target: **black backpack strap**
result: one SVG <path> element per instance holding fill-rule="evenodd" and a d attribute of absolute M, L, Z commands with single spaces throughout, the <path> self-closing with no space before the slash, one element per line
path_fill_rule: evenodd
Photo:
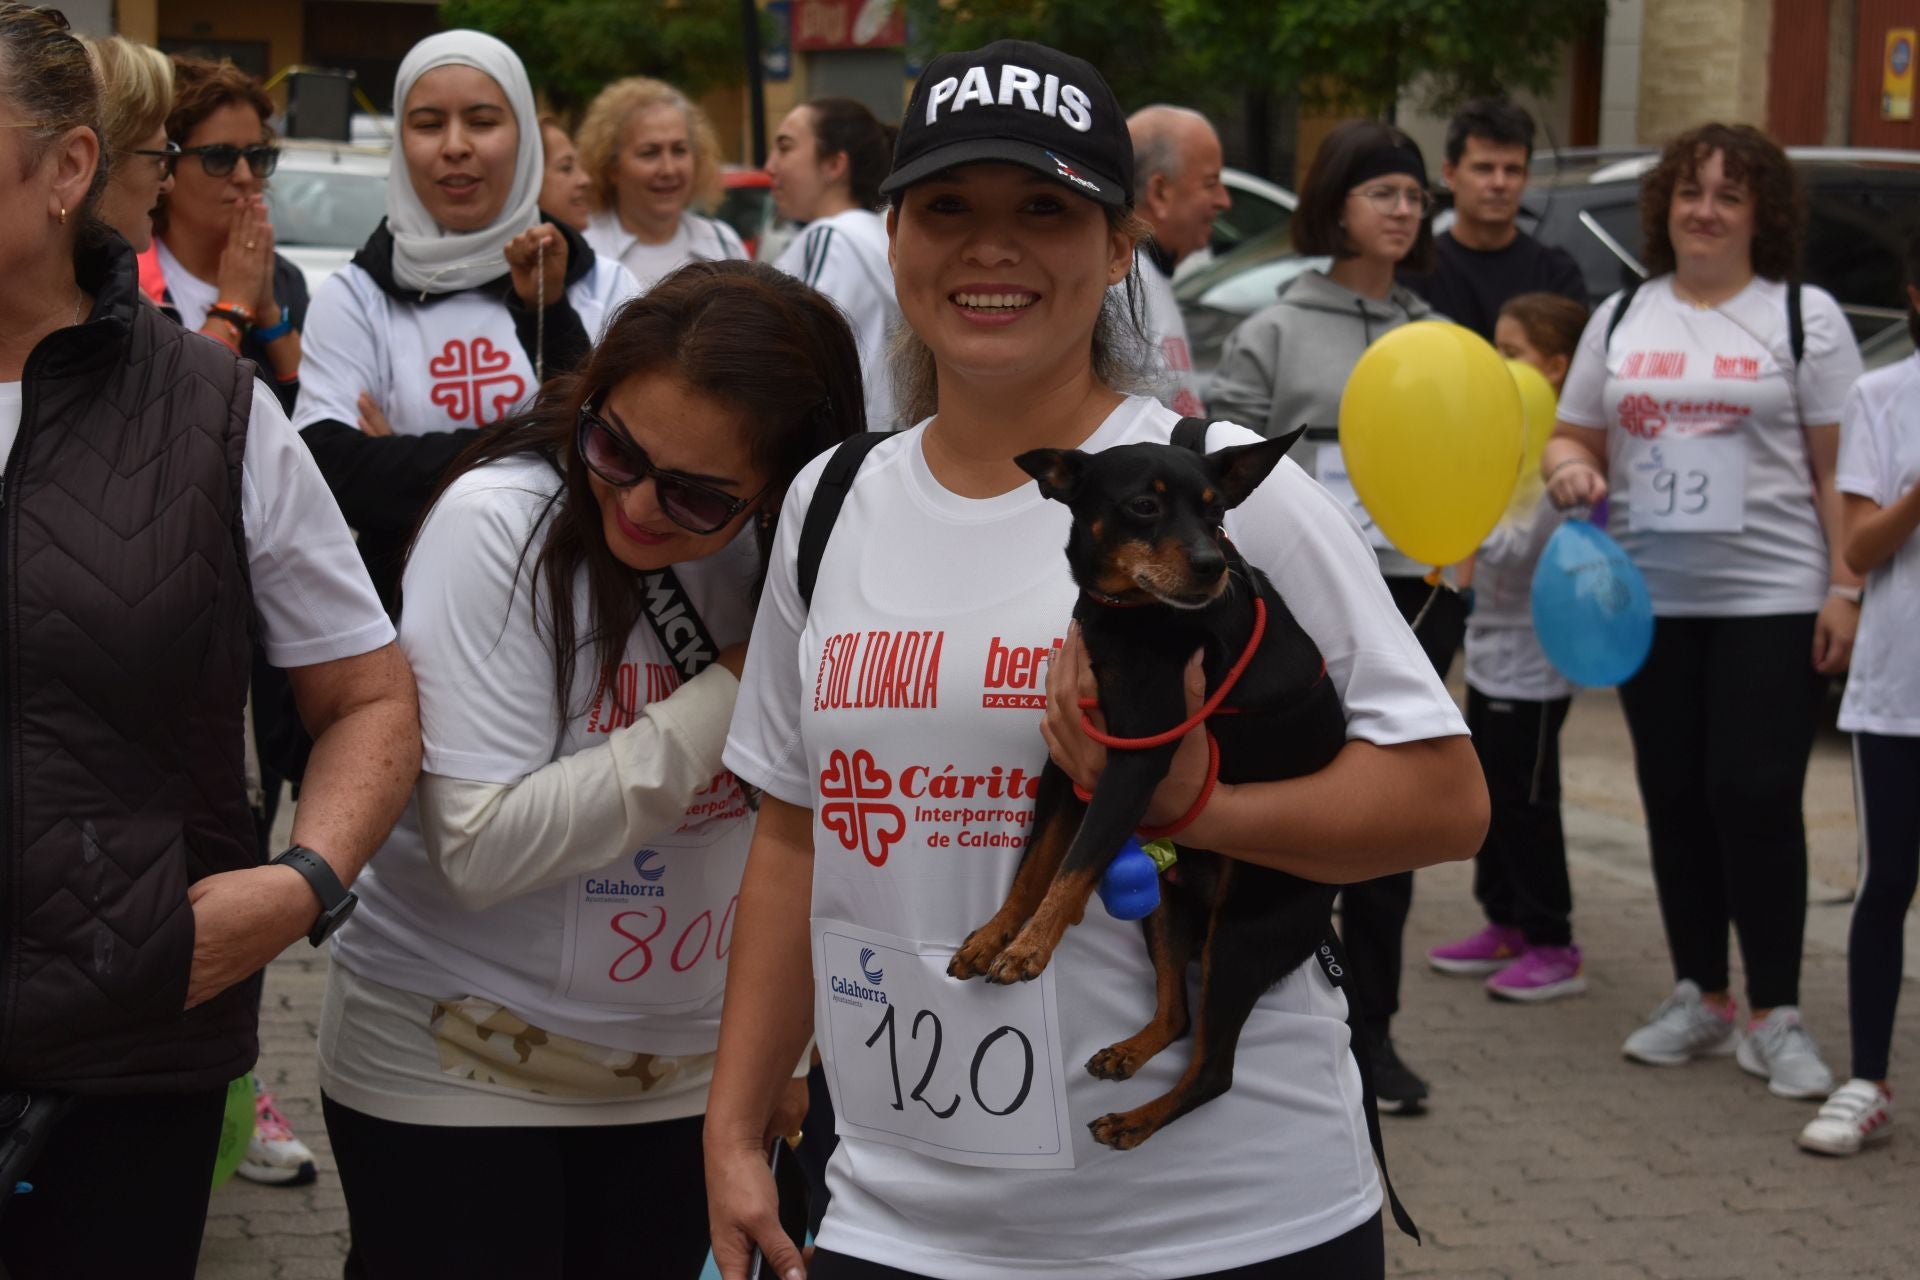
<path fill-rule="evenodd" d="M 1625 287 L 1619 296 L 1619 300 L 1609 320 L 1603 343 L 1603 351 L 1609 351 L 1614 334 L 1625 316 L 1643 282 L 1635 279 Z"/>
<path fill-rule="evenodd" d="M 1171 444 L 1203 454 L 1206 452 L 1206 440 L 1211 421 L 1203 418 L 1188 416 L 1181 419 L 1176 425 L 1171 437 Z"/>
<path fill-rule="evenodd" d="M 865 432 L 848 437 L 838 445 L 821 475 L 802 525 L 797 555 L 797 585 L 803 604 L 809 608 L 823 555 L 854 478 L 868 453 L 891 433 Z"/>
<path fill-rule="evenodd" d="M 1805 337 L 1802 310 L 1802 285 L 1795 280 L 1788 284 L 1787 305 L 1790 345 L 1793 362 L 1796 370 L 1804 355 L 1805 347 Z"/>
<path fill-rule="evenodd" d="M 1388 1170 L 1373 1079 L 1370 1044 L 1357 1010 L 1354 992 L 1348 991 L 1347 995 L 1350 1044 L 1361 1081 L 1364 1114 L 1370 1143 L 1378 1164 L 1382 1182 L 1394 1221 L 1401 1231 L 1419 1243 L 1423 1241 L 1416 1225 L 1395 1191 Z M 1349 966 L 1339 936 L 1330 928 L 1316 954 L 1329 983 L 1337 989 L 1346 987 L 1343 978 Z"/>

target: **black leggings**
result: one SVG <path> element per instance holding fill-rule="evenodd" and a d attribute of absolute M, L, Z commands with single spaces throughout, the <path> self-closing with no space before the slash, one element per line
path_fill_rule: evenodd
<path fill-rule="evenodd" d="M 1805 778 L 1826 679 L 1811 668 L 1814 614 L 1733 618 L 1658 618 L 1648 662 L 1619 690 L 1635 752 L 1636 774 L 1648 821 L 1653 870 L 1675 974 L 1711 993 L 1728 989 L 1728 924 L 1737 929 L 1752 1008 L 1797 1005 L 1806 909 L 1807 855 L 1802 806 Z"/>
<path fill-rule="evenodd" d="M 1340 931 L 1350 961 L 1347 991 L 1358 1019 L 1376 1034 L 1385 1034 L 1390 1018 L 1398 1011 L 1405 927 L 1413 895 L 1413 873 L 1404 871 L 1343 888 Z M 1415 636 L 1436 672 L 1444 678 L 1464 637 L 1466 614 L 1457 593 L 1443 588 L 1438 593 L 1421 578 L 1388 577 L 1386 583 L 1397 607 L 1410 623 L 1420 617 Z"/>
<path fill-rule="evenodd" d="M 525 1127 L 458 1127 L 399 1123 L 359 1113 L 322 1095 L 322 1106 L 348 1206 L 352 1243 L 344 1274 L 351 1280 L 506 1280 L 621 1277 L 695 1280 L 704 1266 L 709 1237 L 699 1116 L 644 1125 Z"/>
<path fill-rule="evenodd" d="M 1543 701 L 1490 697 L 1469 686 L 1466 719 L 1491 797 L 1491 823 L 1475 862 L 1474 893 L 1492 923 L 1519 929 L 1532 946 L 1563 947 L 1571 945 L 1571 894 L 1561 813 L 1559 738 L 1570 705 L 1569 697 Z"/>
<path fill-rule="evenodd" d="M 145 1280 L 190 1280 L 196 1273 L 227 1092 L 225 1087 L 188 1095 L 149 1095 L 79 1099 L 60 1121 L 27 1178 L 34 1190 L 13 1197 L 0 1212 L 0 1273 L 16 1280 L 71 1280 L 76 1277 L 141 1277 Z"/>
<path fill-rule="evenodd" d="M 1903 927 L 1920 875 L 1920 737 L 1861 734 L 1856 735 L 1854 754 L 1861 839 L 1861 867 L 1849 938 L 1849 1003 L 1853 1077 L 1877 1081 L 1887 1079 L 1893 1022 L 1903 973 Z"/>
<path fill-rule="evenodd" d="M 1377 1216 L 1358 1227 L 1330 1241 L 1290 1256 L 1190 1278 L 1194 1280 L 1366 1280 L 1384 1276 L 1384 1242 L 1382 1220 Z M 919 1274 L 824 1250 L 817 1250 L 808 1271 L 808 1280 L 929 1280 Z"/>

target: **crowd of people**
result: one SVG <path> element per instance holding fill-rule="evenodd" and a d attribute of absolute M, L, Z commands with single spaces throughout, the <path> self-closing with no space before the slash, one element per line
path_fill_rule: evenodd
<path fill-rule="evenodd" d="M 229 1090 L 254 1066 L 262 968 L 300 938 L 331 950 L 317 1045 L 322 1109 L 352 1228 L 347 1276 L 569 1276 L 775 1273 L 847 1280 L 1114 1274 L 1205 1280 L 1384 1275 L 1386 1176 L 1374 1114 L 1440 1106 L 1392 1036 L 1416 869 L 1470 857 L 1486 927 L 1426 957 L 1513 1003 L 1573 998 L 1585 990 L 1560 813 L 1559 737 L 1575 695 L 1534 634 L 1528 586 L 1547 540 L 1567 520 L 1601 519 L 1647 577 L 1657 621 L 1646 666 L 1621 688 L 1676 986 L 1621 1051 L 1652 1066 L 1729 1054 L 1782 1098 L 1823 1100 L 1799 1145 L 1839 1156 L 1886 1137 L 1903 919 L 1919 878 L 1920 356 L 1868 375 L 1840 305 L 1799 276 L 1805 202 L 1782 150 L 1754 128 L 1709 123 L 1669 142 L 1642 187 L 1644 279 L 1594 306 L 1574 260 L 1518 226 L 1535 124 L 1504 98 L 1468 104 L 1450 123 L 1441 173 L 1453 220 L 1439 231 L 1426 158 L 1405 131 L 1367 119 L 1336 126 L 1309 163 L 1291 234 L 1320 257 L 1231 335 L 1209 382 L 1197 376 L 1170 280 L 1228 206 L 1221 141 L 1203 114 L 1166 104 L 1127 114 L 1096 68 L 1072 54 L 1013 39 L 929 61 L 897 130 L 849 98 L 806 101 L 780 121 L 767 167 L 778 212 L 805 227 L 769 265 L 710 213 L 721 151 L 700 108 L 671 84 L 636 76 L 606 86 L 570 137 L 507 44 L 470 30 L 423 39 L 400 64 L 385 219 L 314 295 L 276 245 L 265 192 L 279 158 L 270 97 L 234 66 L 72 35 L 51 11 L 0 2 L 0 512 L 6 980 L 0 1004 L 0 1270 L 19 1277 L 194 1274 Z M 1146 814 L 1190 846 L 1339 887 L 1343 963 L 1307 963 L 1258 998 L 1239 1041 L 1233 1089 L 1129 1152 L 1100 1145 L 1087 1121 L 1166 1092 L 1185 1067 L 1176 1051 L 1110 1083 L 1079 1064 L 1154 1011 L 1155 964 L 1134 925 L 1090 911 L 1035 980 L 1009 988 L 951 981 L 946 965 L 1019 870 L 1046 761 L 1091 788 L 1107 763 L 1079 708 L 1091 682 L 1062 545 L 1070 518 L 1013 459 L 1028 451 L 1169 442 L 1185 419 L 1213 451 L 1305 430 L 1292 455 L 1220 522 L 1320 649 L 1347 728 L 1332 764 L 1289 781 L 1217 783 L 1204 729 L 1185 734 Z M 1420 565 L 1383 536 L 1348 478 L 1338 428 L 1342 391 L 1363 352 L 1403 324 L 1456 322 L 1537 371 L 1560 396 L 1537 476 L 1469 562 Z M 1850 1077 L 1838 1085 L 1798 1009 L 1808 861 L 1800 797 L 1829 679 L 1847 673 L 1839 727 L 1854 734 L 1864 858 L 1849 950 Z M 310 1180 L 313 1158 L 261 1090 L 248 1176 Z M 275 802 L 294 787 L 292 847 L 271 847 Z M 1920 340 L 1920 238 L 1903 281 Z M 1730 987 L 1729 934 L 1742 948 L 1746 1010 Z M 783 1157 L 812 1190 L 800 1230 Z M 1464 649 L 1465 714 L 1443 682 Z M 1142 582 L 1099 607 L 1153 600 Z"/>

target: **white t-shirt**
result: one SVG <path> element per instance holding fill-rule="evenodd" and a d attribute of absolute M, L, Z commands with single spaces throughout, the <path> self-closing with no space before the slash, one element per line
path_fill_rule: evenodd
<path fill-rule="evenodd" d="M 870 210 L 851 209 L 815 221 L 784 250 L 774 266 L 820 291 L 837 305 L 850 321 L 859 353 L 869 431 L 896 430 L 892 380 L 887 358 L 889 333 L 901 316 L 890 265 L 884 218 Z"/>
<path fill-rule="evenodd" d="M 880 444 L 866 461 L 841 513 L 809 613 L 795 586 L 798 533 L 825 459 L 812 463 L 789 492 L 724 761 L 741 777 L 814 814 L 815 1035 L 834 1087 L 842 1138 L 829 1172 L 832 1203 L 821 1245 L 916 1272 L 965 1280 L 1053 1275 L 1188 1276 L 1286 1255 L 1338 1236 L 1378 1212 L 1380 1196 L 1344 1021 L 1345 999 L 1310 962 L 1262 997 L 1240 1037 L 1235 1087 L 1127 1153 L 1094 1144 L 1086 1123 L 1161 1095 L 1186 1068 L 1188 1043 L 1176 1043 L 1123 1085 L 1095 1080 L 1081 1066 L 1092 1053 L 1144 1027 L 1154 1008 L 1154 976 L 1139 930 L 1095 908 L 1065 936 L 1041 980 L 1005 988 L 946 980 L 943 958 L 1000 906 L 1020 857 L 1046 752 L 1039 730 L 1047 653 L 1062 641 L 1077 592 L 1062 554 L 1071 517 L 1030 485 L 988 500 L 959 498 L 933 479 L 917 427 Z M 1355 737 L 1387 745 L 1466 732 L 1462 719 L 1395 608 L 1359 530 L 1334 499 L 1289 461 L 1227 519 L 1236 546 L 1267 573 L 1323 653 Z M 883 994 L 902 1001 L 917 981 L 946 1018 L 945 1054 L 900 1113 L 888 1107 L 883 1042 L 867 1039 Z M 848 1133 L 850 1116 L 968 1135 L 946 1149 L 988 1144 L 1072 1167 L 976 1167 L 892 1142 Z M 1120 406 L 1081 448 L 1168 440 L 1177 416 L 1138 395 Z M 1014 1008 L 1037 1065 L 1030 1090 L 1013 1094 L 1002 1077 L 971 1096 L 969 1076 L 1019 1053 L 1013 1037 L 968 1023 Z M 893 1028 L 904 1092 L 928 1064 L 936 1028 L 903 1016 Z M 933 969 L 869 943 L 883 935 L 930 953 Z M 1209 438 L 1217 448 L 1259 439 L 1240 427 L 1216 423 Z M 925 1111 L 965 1096 L 947 1131 Z M 1014 1096 L 1004 1122 L 984 1114 Z"/>
<path fill-rule="evenodd" d="M 301 390 L 295 413 L 296 427 L 327 420 L 355 424 L 359 393 L 369 392 L 398 435 L 414 435 L 490 425 L 525 405 L 537 389 L 534 368 L 516 333 L 513 318 L 499 297 L 475 289 L 419 300 L 389 296 L 363 268 L 350 264 L 324 281 L 312 300 L 303 337 Z M 611 313 L 638 290 L 619 264 L 601 259 L 566 292 L 590 339 L 597 341 Z"/>
<path fill-rule="evenodd" d="M 188 271 L 170 251 L 163 240 L 155 236 L 154 243 L 169 295 L 184 327 L 197 331 L 205 322 L 207 312 L 218 299 L 218 284 L 202 280 Z"/>
<path fill-rule="evenodd" d="M 296 435 L 274 393 L 256 380 L 242 468 L 242 517 L 254 607 L 267 660 L 280 669 L 307 666 L 371 652 L 394 640 L 394 631 L 372 587 L 340 511 L 303 441 Z M 17 438 L 22 414 L 22 382 L 0 383 L 0 470 L 5 467 Z"/>
<path fill-rule="evenodd" d="M 1175 296 L 1171 277 L 1161 272 L 1143 247 L 1135 252 L 1135 273 L 1144 297 L 1146 335 L 1158 356 L 1154 377 L 1155 393 L 1162 402 L 1182 416 L 1205 416 L 1206 410 L 1195 385 L 1191 351 L 1184 319 Z"/>
<path fill-rule="evenodd" d="M 1845 397 L 1861 371 L 1860 354 L 1844 315 L 1830 294 L 1812 286 L 1802 287 L 1804 354 L 1796 371 L 1792 358 L 1784 284 L 1757 277 L 1738 295 L 1713 309 L 1699 309 L 1675 296 L 1670 275 L 1640 287 L 1608 350 L 1606 331 L 1620 295 L 1601 303 L 1585 331 L 1559 400 L 1558 417 L 1577 426 L 1607 429 L 1611 533 L 1645 575 L 1657 616 L 1755 616 L 1816 612 L 1824 602 L 1830 567 L 1802 425 L 1837 424 Z"/>
<path fill-rule="evenodd" d="M 1911 537 L 1867 579 L 1860 624 L 1838 723 L 1845 731 L 1920 737 L 1920 538 Z M 1866 374 L 1857 383 L 1845 406 L 1836 485 L 1841 492 L 1863 496 L 1886 508 L 1920 482 L 1920 355 L 1913 355 L 1895 365 Z"/>
<path fill-rule="evenodd" d="M 484 911 L 458 906 L 428 856 L 413 803 L 359 881 L 360 908 L 336 937 L 335 957 L 354 972 L 390 987 L 436 999 L 476 997 L 499 1004 L 538 1028 L 594 1045 L 666 1055 L 707 1053 L 715 1048 L 733 912 L 752 823 L 744 794 L 733 776 L 721 772 L 687 809 L 686 821 L 601 871 L 527 893 Z M 420 691 L 424 772 L 481 783 L 512 784 L 551 761 L 593 745 L 679 685 L 678 671 L 649 624 L 641 622 L 629 637 L 616 700 L 590 703 L 597 677 L 590 644 L 581 648 L 564 721 L 555 705 L 550 631 L 542 576 L 532 571 L 560 477 L 542 461 L 516 457 L 460 476 L 432 509 L 406 567 L 401 637 Z M 757 559 L 750 530 L 713 556 L 676 567 L 676 576 L 718 646 L 745 639 L 753 618 L 748 594 Z M 584 568 L 575 582 L 576 620 L 588 618 Z"/>
<path fill-rule="evenodd" d="M 1540 557 L 1552 535 L 1567 518 L 1543 493 L 1535 507 L 1518 518 L 1505 517 L 1484 542 L 1475 557 L 1473 580 L 1475 607 L 1469 618 L 1465 638 L 1466 683 L 1491 698 L 1545 701 L 1570 696 L 1575 687 L 1551 664 L 1541 646 L 1531 617 L 1531 582 Z"/>
<path fill-rule="evenodd" d="M 601 258 L 624 266 L 633 276 L 641 293 L 652 288 L 659 280 L 690 261 L 701 260 L 747 259 L 749 255 L 736 232 L 725 221 L 685 212 L 673 237 L 661 244 L 646 244 L 623 226 L 614 210 L 605 210 L 591 216 L 584 238 Z"/>

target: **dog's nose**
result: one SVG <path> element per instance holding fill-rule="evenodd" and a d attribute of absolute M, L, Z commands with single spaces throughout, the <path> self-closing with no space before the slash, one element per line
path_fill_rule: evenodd
<path fill-rule="evenodd" d="M 1217 548 L 1210 546 L 1194 548 L 1189 555 L 1190 569 L 1195 578 L 1204 581 L 1211 581 L 1225 571 L 1226 561 L 1224 554 Z"/>

